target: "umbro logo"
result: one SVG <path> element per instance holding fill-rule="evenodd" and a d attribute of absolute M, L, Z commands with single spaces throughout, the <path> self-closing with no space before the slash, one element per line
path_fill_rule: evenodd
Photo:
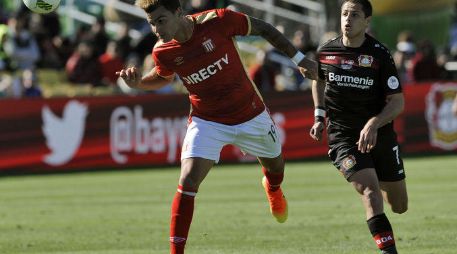
<path fill-rule="evenodd" d="M 178 66 L 184 63 L 184 61 L 183 57 L 176 57 L 174 60 L 175 64 Z"/>
<path fill-rule="evenodd" d="M 170 242 L 175 243 L 180 243 L 186 241 L 186 238 L 174 236 L 175 237 L 170 237 Z"/>

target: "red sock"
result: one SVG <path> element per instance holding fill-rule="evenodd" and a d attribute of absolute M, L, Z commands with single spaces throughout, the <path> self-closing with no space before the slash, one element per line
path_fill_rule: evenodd
<path fill-rule="evenodd" d="M 284 176 L 284 172 L 279 173 L 275 173 L 267 171 L 263 166 L 262 169 L 262 170 L 268 181 L 269 185 L 269 190 L 271 191 L 275 191 L 278 189 L 279 189 L 281 183 L 282 183 Z"/>
<path fill-rule="evenodd" d="M 170 254 L 183 254 L 188 234 L 192 219 L 194 207 L 194 199 L 197 191 L 184 189 L 180 184 L 178 190 L 175 195 L 172 203 L 171 212 L 170 235 Z"/>

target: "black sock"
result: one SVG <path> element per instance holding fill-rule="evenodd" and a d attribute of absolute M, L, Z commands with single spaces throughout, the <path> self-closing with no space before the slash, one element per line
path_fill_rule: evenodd
<path fill-rule="evenodd" d="M 380 250 L 389 251 L 384 253 L 396 253 L 395 242 L 392 228 L 390 223 L 388 219 L 384 213 L 371 217 L 367 222 L 370 231 L 372 235 L 375 242 Z"/>

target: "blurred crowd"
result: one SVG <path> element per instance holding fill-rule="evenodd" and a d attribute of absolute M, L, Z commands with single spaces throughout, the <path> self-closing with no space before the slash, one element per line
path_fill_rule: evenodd
<path fill-rule="evenodd" d="M 155 65 L 150 54 L 157 39 L 151 31 L 147 23 L 135 24 L 143 31 L 141 39 L 133 40 L 129 34 L 132 24 L 120 21 L 115 33 L 107 32 L 105 19 L 102 14 L 90 25 L 80 24 L 72 35 L 64 36 L 58 14 L 55 12 L 45 15 L 34 14 L 23 7 L 13 13 L 8 13 L 0 8 L 0 97 L 43 97 L 37 73 L 41 69 L 49 69 L 64 73 L 67 82 L 76 85 L 89 85 L 93 87 L 114 87 L 113 91 L 121 93 L 136 93 L 130 89 L 116 76 L 115 72 L 127 66 L 137 66 L 148 72 Z M 393 56 L 401 78 L 404 84 L 423 81 L 455 79 L 452 73 L 445 69 L 446 62 L 457 61 L 457 19 L 450 32 L 450 45 L 439 52 L 429 39 L 416 41 L 412 32 L 404 31 L 398 35 L 398 41 Z M 290 59 L 280 52 L 267 45 L 258 49 L 253 61 L 248 62 L 247 72 L 261 91 L 307 90 L 311 81 L 304 79 Z M 308 58 L 314 58 L 317 47 L 310 39 L 309 27 L 304 26 L 296 28 L 290 39 L 296 48 L 305 53 Z M 185 2 L 184 7 L 189 14 L 208 9 L 226 7 L 236 9 L 228 0 L 192 0 Z M 170 93 L 185 92 L 178 77 L 174 82 L 158 91 L 158 93 Z M 336 36 L 337 32 L 327 32 L 321 39 L 321 43 Z M 284 32 L 284 25 L 276 24 L 277 29 Z"/>

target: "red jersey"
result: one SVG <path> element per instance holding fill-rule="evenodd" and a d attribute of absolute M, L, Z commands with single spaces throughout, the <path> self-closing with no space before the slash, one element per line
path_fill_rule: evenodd
<path fill-rule="evenodd" d="M 192 109 L 191 116 L 196 116 L 203 119 L 229 125 L 239 124 L 248 121 L 264 111 L 265 105 L 253 82 L 246 72 L 242 63 L 234 37 L 238 35 L 248 35 L 250 31 L 250 22 L 248 16 L 241 13 L 231 11 L 227 9 L 216 9 L 195 14 L 191 16 L 194 22 L 194 28 L 192 36 L 188 41 L 180 43 L 175 40 L 164 43 L 160 41 L 155 45 L 153 52 L 157 73 L 161 76 L 166 77 L 175 73 L 179 75 L 188 91 Z"/>

